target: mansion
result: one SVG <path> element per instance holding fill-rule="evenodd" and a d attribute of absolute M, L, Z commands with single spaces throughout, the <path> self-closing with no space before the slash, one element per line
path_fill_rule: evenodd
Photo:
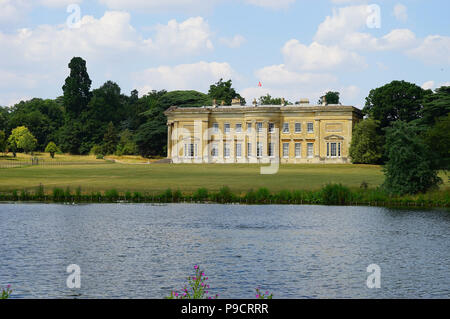
<path fill-rule="evenodd" d="M 239 100 L 233 100 L 232 106 L 216 105 L 192 108 L 171 107 L 165 113 L 168 119 L 168 158 L 174 163 L 270 163 L 276 161 L 280 163 L 350 163 L 349 150 L 354 124 L 363 118 L 360 110 L 352 106 L 332 105 L 310 105 L 308 100 L 303 100 L 297 105 L 268 105 L 257 105 L 255 100 L 252 106 L 241 106 Z"/>

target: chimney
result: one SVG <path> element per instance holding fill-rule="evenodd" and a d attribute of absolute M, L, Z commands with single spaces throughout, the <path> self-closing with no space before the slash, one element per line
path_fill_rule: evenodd
<path fill-rule="evenodd" d="M 232 99 L 232 101 L 231 105 L 234 106 L 241 105 L 241 100 L 237 98 L 236 99 Z"/>

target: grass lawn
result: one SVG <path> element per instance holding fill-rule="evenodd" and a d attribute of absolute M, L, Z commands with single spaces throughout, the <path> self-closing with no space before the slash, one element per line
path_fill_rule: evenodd
<path fill-rule="evenodd" d="M 229 165 L 211 164 L 207 165 L 191 164 L 172 165 L 168 164 L 131 165 L 116 163 L 115 164 L 50 166 L 32 166 L 17 168 L 0 169 L 0 192 L 6 192 L 25 189 L 32 190 L 42 183 L 48 193 L 55 187 L 75 189 L 80 186 L 83 192 L 100 191 L 115 189 L 122 192 L 127 191 L 136 191 L 152 193 L 158 193 L 169 188 L 186 192 L 195 192 L 199 187 L 204 187 L 211 191 L 215 191 L 224 186 L 229 186 L 234 193 L 245 192 L 251 189 L 256 190 L 264 186 L 273 192 L 283 190 L 316 190 L 328 183 L 341 183 L 352 188 L 359 188 L 363 181 L 368 182 L 370 189 L 381 185 L 384 179 L 381 167 L 366 165 L 281 165 L 278 174 L 272 175 L 260 175 L 260 165 Z M 445 182 L 444 188 L 449 187 L 448 178 L 442 177 Z"/>

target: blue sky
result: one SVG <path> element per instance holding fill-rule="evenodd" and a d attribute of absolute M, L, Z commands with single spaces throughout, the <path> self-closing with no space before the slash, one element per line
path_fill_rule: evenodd
<path fill-rule="evenodd" d="M 34 97 L 54 98 L 62 94 L 61 88 L 68 73 L 67 64 L 72 56 L 81 56 L 87 60 L 89 73 L 95 89 L 108 80 L 116 81 L 127 95 L 134 87 L 142 94 L 154 89 L 194 89 L 207 93 L 209 85 L 221 79 L 232 79 L 235 87 L 250 103 L 253 98 L 268 94 L 294 101 L 304 97 L 316 102 L 320 95 L 329 90 L 341 92 L 341 103 L 363 107 L 365 98 L 370 90 L 393 80 L 406 80 L 431 89 L 450 84 L 450 21 L 448 17 L 450 2 L 445 0 L 366 1 L 362 0 L 228 0 L 130 0 L 126 1 L 116 0 L 0 0 L 0 105 L 11 105 L 21 100 Z M 74 5 L 75 11 L 68 12 L 68 5 Z"/>

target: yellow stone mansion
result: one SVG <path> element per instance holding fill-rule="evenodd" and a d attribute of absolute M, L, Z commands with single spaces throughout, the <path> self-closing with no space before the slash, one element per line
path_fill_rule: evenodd
<path fill-rule="evenodd" d="M 349 163 L 349 150 L 353 127 L 362 117 L 360 110 L 352 106 L 332 105 L 310 105 L 306 99 L 295 105 L 256 105 L 256 100 L 252 106 L 241 106 L 239 100 L 234 100 L 231 106 L 221 105 L 216 105 L 193 108 L 172 107 L 165 112 L 168 119 L 168 158 L 174 163 L 269 163 L 273 162 L 286 163 Z"/>

